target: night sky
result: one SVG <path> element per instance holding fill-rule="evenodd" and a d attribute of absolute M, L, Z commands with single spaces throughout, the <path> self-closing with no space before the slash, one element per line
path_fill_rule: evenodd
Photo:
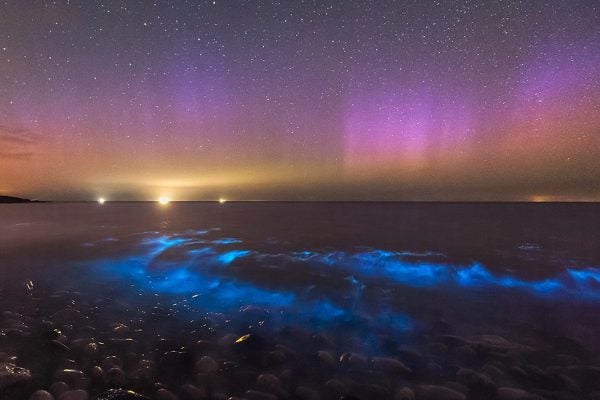
<path fill-rule="evenodd" d="M 168 196 L 174 200 L 250 199 L 340 200 L 600 200 L 600 4 L 597 0 L 501 1 L 351 1 L 176 1 L 0 0 L 0 193 L 55 200 L 92 200 L 100 196 L 113 200 L 142 200 Z"/>

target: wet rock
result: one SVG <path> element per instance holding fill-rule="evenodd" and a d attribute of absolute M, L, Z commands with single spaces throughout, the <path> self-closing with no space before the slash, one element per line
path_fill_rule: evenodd
<path fill-rule="evenodd" d="M 156 397 L 155 395 L 156 400 L 178 400 L 178 397 L 173 393 L 166 389 L 162 388 L 156 392 Z"/>
<path fill-rule="evenodd" d="M 93 400 L 151 400 L 145 396 L 135 392 L 131 390 L 117 389 L 110 389 L 96 396 L 95 396 Z"/>
<path fill-rule="evenodd" d="M 353 353 L 345 353 L 340 356 L 340 363 L 351 368 L 361 369 L 367 367 L 367 362 L 366 358 L 357 354 Z"/>
<path fill-rule="evenodd" d="M 272 374 L 262 374 L 258 376 L 256 384 L 268 390 L 272 389 L 273 388 L 279 388 L 281 385 L 279 378 Z"/>
<path fill-rule="evenodd" d="M 585 360 L 589 357 L 590 353 L 584 344 L 579 340 L 571 337 L 563 336 L 558 336 L 551 341 L 551 344 L 555 352 L 560 354 L 561 353 L 568 354 Z"/>
<path fill-rule="evenodd" d="M 43 390 L 39 390 L 35 392 L 29 397 L 29 400 L 54 400 L 54 396 L 50 393 L 47 391 Z"/>
<path fill-rule="evenodd" d="M 393 375 L 408 375 L 412 374 L 412 370 L 400 361 L 392 358 L 374 357 L 371 362 L 373 369 L 385 372 L 385 373 Z"/>
<path fill-rule="evenodd" d="M 277 400 L 277 396 L 276 396 L 272 394 L 259 391 L 255 390 L 249 390 L 245 392 L 245 397 L 249 400 Z"/>
<path fill-rule="evenodd" d="M 58 400 L 87 400 L 89 399 L 89 395 L 87 391 L 80 389 L 76 389 L 78 390 L 69 390 L 65 392 L 58 397 Z"/>
<path fill-rule="evenodd" d="M 476 372 L 472 370 L 464 368 L 462 368 L 457 371 L 456 376 L 458 381 L 462 384 L 469 388 L 472 393 L 477 396 L 481 397 L 485 396 L 490 397 L 495 393 L 496 389 L 496 385 L 491 379 L 491 378 L 484 374 Z"/>
<path fill-rule="evenodd" d="M 55 382 L 50 386 L 49 391 L 56 397 L 60 397 L 60 395 L 69 390 L 69 386 L 64 382 L 60 381 L 56 382 Z"/>
<path fill-rule="evenodd" d="M 286 355 L 281 351 L 277 350 L 269 352 L 267 358 L 270 366 L 271 365 L 277 365 L 285 363 L 287 359 Z"/>
<path fill-rule="evenodd" d="M 112 332 L 115 334 L 119 336 L 124 336 L 130 333 L 130 328 L 126 325 L 122 324 L 118 324 L 114 326 L 113 325 Z"/>
<path fill-rule="evenodd" d="M 394 400 L 415 400 L 416 398 L 415 394 L 413 390 L 407 387 L 402 387 L 396 392 L 394 396 Z"/>
<path fill-rule="evenodd" d="M 180 390 L 183 400 L 201 400 L 208 396 L 205 389 L 197 387 L 191 384 L 185 384 L 181 386 Z"/>
<path fill-rule="evenodd" d="M 106 382 L 106 375 L 103 369 L 99 366 L 94 366 L 92 369 L 91 373 L 92 381 L 96 384 L 103 386 Z"/>
<path fill-rule="evenodd" d="M 196 362 L 195 367 L 196 371 L 202 373 L 207 373 L 216 372 L 219 368 L 217 363 L 212 357 L 208 356 L 203 356 L 201 359 Z"/>
<path fill-rule="evenodd" d="M 106 373 L 106 381 L 109 386 L 114 388 L 126 386 L 127 378 L 125 374 L 121 368 L 115 367 L 110 369 Z"/>
<path fill-rule="evenodd" d="M 432 385 L 421 385 L 416 387 L 417 399 L 420 400 L 465 400 L 466 396 L 462 393 L 456 391 L 442 386 Z"/>
<path fill-rule="evenodd" d="M 298 386 L 295 391 L 294 393 L 296 398 L 300 400 L 320 400 L 320 396 L 318 392 L 315 390 L 306 386 Z"/>
<path fill-rule="evenodd" d="M 448 348 L 445 344 L 437 342 L 436 342 L 429 344 L 429 349 L 432 354 L 437 355 L 443 355 L 447 353 L 448 352 Z"/>
<path fill-rule="evenodd" d="M 53 321 L 66 322 L 73 322 L 78 321 L 81 317 L 81 312 L 74 308 L 64 308 L 53 314 L 51 318 Z"/>
<path fill-rule="evenodd" d="M 389 389 L 380 385 L 374 384 L 352 384 L 350 387 L 350 393 L 356 394 L 358 398 L 369 399 L 385 399 L 389 398 L 391 394 Z"/>
<path fill-rule="evenodd" d="M 323 364 L 329 367 L 335 367 L 336 363 L 336 361 L 334 357 L 330 352 L 322 350 L 321 350 L 317 352 L 317 357 L 320 361 Z"/>
<path fill-rule="evenodd" d="M 31 379 L 31 372 L 24 368 L 19 367 L 14 364 L 10 363 L 0 363 L 0 390 L 10 387 L 14 385 L 23 384 L 28 383 Z"/>
<path fill-rule="evenodd" d="M 516 388 L 505 387 L 497 388 L 496 396 L 496 400 L 525 400 L 529 397 L 529 393 L 524 390 Z"/>
<path fill-rule="evenodd" d="M 101 365 L 104 370 L 108 370 L 112 368 L 117 367 L 122 368 L 123 364 L 122 360 L 118 357 L 113 355 L 114 356 L 109 356 L 105 358 L 102 362 L 102 365 Z"/>
<path fill-rule="evenodd" d="M 265 345 L 265 341 L 259 336 L 255 334 L 247 334 L 237 338 L 233 344 L 235 350 L 239 352 L 244 354 L 255 353 L 259 352 L 263 349 Z"/>
<path fill-rule="evenodd" d="M 337 379 L 329 379 L 325 384 L 325 391 L 328 395 L 329 398 L 339 399 L 342 396 L 347 393 L 347 388 L 345 384 L 341 381 Z"/>
<path fill-rule="evenodd" d="M 54 375 L 54 381 L 61 381 L 66 382 L 70 387 L 75 386 L 86 379 L 85 375 L 82 371 L 74 369 L 64 369 L 56 371 Z"/>

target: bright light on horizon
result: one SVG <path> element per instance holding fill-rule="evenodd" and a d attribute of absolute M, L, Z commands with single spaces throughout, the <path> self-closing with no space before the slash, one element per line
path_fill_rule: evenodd
<path fill-rule="evenodd" d="M 97 198 L 99 199 L 97 200 L 99 204 L 104 204 L 106 200 L 104 198 L 100 197 L 101 198 Z"/>
<path fill-rule="evenodd" d="M 220 198 L 219 200 L 219 204 L 220 203 L 222 204 L 226 202 L 226 199 L 224 198 Z"/>
<path fill-rule="evenodd" d="M 165 196 L 161 196 L 158 201 L 159 201 L 160 204 L 165 205 L 169 203 L 170 201 L 170 199 L 169 198 Z"/>

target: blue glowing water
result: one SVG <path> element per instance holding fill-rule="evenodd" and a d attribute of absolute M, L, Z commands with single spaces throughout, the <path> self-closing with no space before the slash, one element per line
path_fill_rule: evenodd
<path fill-rule="evenodd" d="M 243 307 L 252 306 L 269 312 L 271 328 L 293 325 L 309 329 L 355 329 L 364 343 L 374 343 L 378 334 L 416 334 L 427 323 L 443 317 L 470 327 L 486 323 L 485 332 L 496 332 L 516 319 L 515 313 L 524 310 L 521 323 L 546 319 L 549 310 L 557 310 L 556 319 L 570 327 L 578 324 L 571 307 L 600 310 L 600 222 L 595 209 L 575 208 L 533 209 L 523 206 L 351 205 L 251 205 L 171 205 L 167 208 L 150 205 L 31 205 L 27 208 L 0 209 L 0 264 L 5 282 L 44 279 L 54 285 L 75 286 L 91 296 L 99 296 L 103 282 L 119 289 L 116 295 L 125 298 L 146 294 L 172 307 L 182 307 L 181 316 L 186 312 L 221 313 L 234 320 Z"/>

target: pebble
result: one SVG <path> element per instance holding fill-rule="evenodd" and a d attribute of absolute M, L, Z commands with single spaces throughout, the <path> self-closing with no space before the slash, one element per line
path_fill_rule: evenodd
<path fill-rule="evenodd" d="M 203 373 L 207 373 L 216 372 L 218 369 L 218 365 L 217 363 L 212 357 L 208 356 L 203 356 L 201 359 L 196 362 L 195 367 L 197 372 Z"/>
<path fill-rule="evenodd" d="M 80 389 L 76 389 L 78 390 L 69 390 L 65 392 L 58 397 L 58 400 L 87 400 L 89 399 L 89 395 L 87 391 Z"/>
<path fill-rule="evenodd" d="M 178 400 L 178 397 L 167 389 L 161 388 L 156 393 L 156 400 Z"/>
<path fill-rule="evenodd" d="M 417 398 L 420 400 L 466 400 L 466 396 L 462 393 L 453 390 L 442 386 L 432 385 L 421 385 L 416 387 Z"/>
<path fill-rule="evenodd" d="M 524 390 L 516 388 L 505 387 L 497 388 L 496 395 L 496 400 L 519 400 L 527 398 L 530 394 Z"/>
<path fill-rule="evenodd" d="M 54 400 L 54 396 L 50 393 L 47 391 L 43 390 L 39 390 L 35 392 L 30 396 L 29 400 Z"/>
<path fill-rule="evenodd" d="M 0 363 L 0 390 L 14 385 L 28 383 L 31 379 L 31 372 L 27 369 L 19 367 L 14 364 L 10 363 Z"/>
<path fill-rule="evenodd" d="M 69 390 L 69 387 L 65 382 L 61 381 L 57 381 L 59 382 L 55 382 L 50 386 L 49 391 L 56 397 L 60 397 L 61 394 Z"/>
<path fill-rule="evenodd" d="M 402 387 L 396 392 L 394 396 L 394 400 L 415 400 L 415 395 L 414 391 L 410 388 L 406 387 Z"/>
<path fill-rule="evenodd" d="M 95 396 L 93 400 L 151 400 L 147 397 L 142 395 L 131 390 L 117 389 L 110 389 L 106 391 L 99 394 L 99 395 Z"/>

